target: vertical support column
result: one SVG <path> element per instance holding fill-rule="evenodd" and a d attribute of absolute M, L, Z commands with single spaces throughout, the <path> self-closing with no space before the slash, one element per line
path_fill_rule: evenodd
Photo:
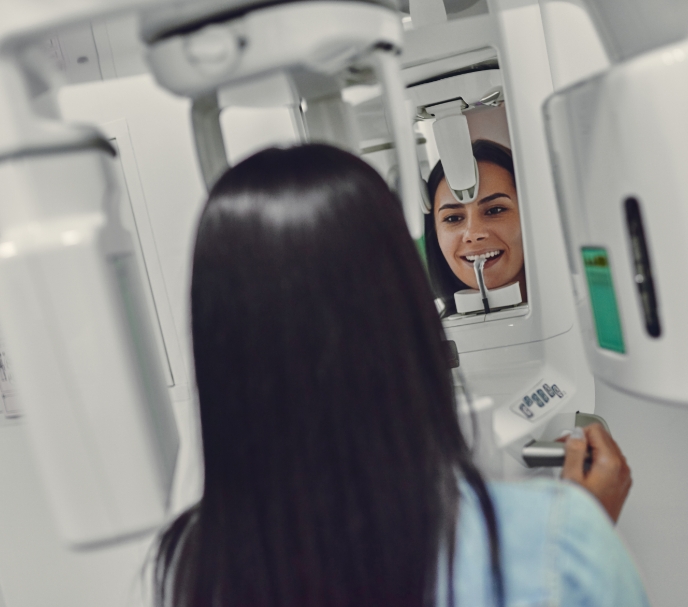
<path fill-rule="evenodd" d="M 553 91 L 549 62 L 538 0 L 488 0 L 489 7 L 497 22 L 500 44 L 499 61 L 503 74 L 508 120 L 512 144 L 522 218 L 524 250 L 526 261 L 529 301 L 533 307 L 538 308 L 545 335 L 554 335 L 569 330 L 574 322 L 574 310 L 570 279 L 566 260 L 564 242 L 551 168 L 542 111 L 543 104 Z"/>
<path fill-rule="evenodd" d="M 386 116 L 395 146 L 399 175 L 401 200 L 409 232 L 414 239 L 419 239 L 423 234 L 424 226 L 421 205 L 420 172 L 416 151 L 415 138 L 411 111 L 406 102 L 406 90 L 402 79 L 398 62 L 391 49 L 387 50 L 380 49 L 374 52 L 372 57 L 378 78 L 382 84 Z"/>

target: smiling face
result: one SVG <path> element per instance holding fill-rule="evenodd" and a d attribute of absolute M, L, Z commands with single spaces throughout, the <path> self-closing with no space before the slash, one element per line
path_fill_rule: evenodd
<path fill-rule="evenodd" d="M 478 288 L 473 265 L 476 256 L 484 254 L 487 258 L 484 268 L 485 283 L 488 289 L 498 288 L 518 280 L 525 301 L 525 277 L 523 249 L 518 201 L 514 180 L 508 170 L 490 162 L 478 162 L 480 180 L 479 191 L 475 202 L 461 205 L 454 197 L 445 178 L 441 182 L 436 193 L 434 203 L 434 217 L 439 246 L 452 271 L 463 282 L 473 289 Z"/>

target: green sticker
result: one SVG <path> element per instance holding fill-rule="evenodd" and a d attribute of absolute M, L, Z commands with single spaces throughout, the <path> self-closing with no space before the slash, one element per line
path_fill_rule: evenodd
<path fill-rule="evenodd" d="M 602 248 L 584 247 L 582 253 L 599 346 L 603 348 L 625 354 L 625 348 L 620 317 L 612 279 L 610 266 L 606 250 Z"/>

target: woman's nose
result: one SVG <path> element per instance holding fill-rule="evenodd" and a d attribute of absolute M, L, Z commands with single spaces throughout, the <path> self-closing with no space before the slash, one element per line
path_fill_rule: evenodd
<path fill-rule="evenodd" d="M 465 230 L 463 236 L 463 241 L 466 243 L 474 243 L 486 239 L 488 236 L 488 232 L 486 226 L 479 213 L 472 212 L 468 211 L 465 224 Z"/>

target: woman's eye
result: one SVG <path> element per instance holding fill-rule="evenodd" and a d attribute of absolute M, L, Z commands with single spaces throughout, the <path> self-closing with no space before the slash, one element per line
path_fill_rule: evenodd
<path fill-rule="evenodd" d="M 448 223 L 458 223 L 458 222 L 463 220 L 463 217 L 458 215 L 448 215 L 450 216 L 446 216 L 443 220 L 443 222 Z"/>
<path fill-rule="evenodd" d="M 494 215 L 502 213 L 506 211 L 508 209 L 505 207 L 497 206 L 491 208 L 487 210 L 485 214 L 488 215 Z"/>

